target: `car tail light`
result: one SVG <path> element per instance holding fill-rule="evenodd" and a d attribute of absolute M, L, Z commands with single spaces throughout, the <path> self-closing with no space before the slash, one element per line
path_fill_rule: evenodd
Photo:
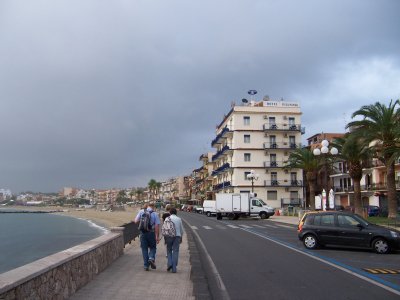
<path fill-rule="evenodd" d="M 303 225 L 303 223 L 299 223 L 298 228 L 297 232 L 298 231 L 299 233 L 302 229 Z"/>

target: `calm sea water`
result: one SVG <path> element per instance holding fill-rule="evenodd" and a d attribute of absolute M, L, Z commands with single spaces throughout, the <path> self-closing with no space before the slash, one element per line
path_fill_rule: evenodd
<path fill-rule="evenodd" d="M 105 229 L 98 226 L 85 220 L 59 215 L 48 213 L 0 213 L 0 273 L 10 270 L 55 253 L 69 248 L 104 234 Z"/>

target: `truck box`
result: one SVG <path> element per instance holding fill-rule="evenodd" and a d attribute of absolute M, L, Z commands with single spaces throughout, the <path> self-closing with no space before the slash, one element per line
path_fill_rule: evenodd
<path fill-rule="evenodd" d="M 274 214 L 274 209 L 266 204 L 263 200 L 258 198 L 252 197 L 252 195 L 248 193 L 216 193 L 216 207 L 217 219 L 221 219 L 223 217 L 227 217 L 230 219 L 237 219 L 240 217 L 251 216 L 255 217 L 258 216 L 264 219 L 268 218 Z"/>
<path fill-rule="evenodd" d="M 211 216 L 216 214 L 216 201 L 214 200 L 204 200 L 203 205 L 203 213 L 207 215 L 207 216 Z"/>

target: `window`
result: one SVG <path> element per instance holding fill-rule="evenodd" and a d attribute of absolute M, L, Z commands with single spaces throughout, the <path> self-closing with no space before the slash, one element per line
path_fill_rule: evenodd
<path fill-rule="evenodd" d="M 244 116 L 243 119 L 243 124 L 246 125 L 250 125 L 250 116 Z"/>
<path fill-rule="evenodd" d="M 244 161 L 249 162 L 251 161 L 251 153 L 244 153 Z"/>
<path fill-rule="evenodd" d="M 338 222 L 339 226 L 344 227 L 349 227 L 356 226 L 361 223 L 358 222 L 358 221 L 351 216 L 345 215 L 338 215 Z"/>
<path fill-rule="evenodd" d="M 250 135 L 244 135 L 244 143 L 250 143 Z"/>
<path fill-rule="evenodd" d="M 267 200 L 277 200 L 277 191 L 267 191 Z"/>
<path fill-rule="evenodd" d="M 317 215 L 319 216 L 315 216 L 314 221 L 314 225 L 329 226 L 334 226 L 334 216 L 332 215 Z"/>
<path fill-rule="evenodd" d="M 251 174 L 249 173 L 251 172 L 244 172 L 244 179 L 247 180 L 251 180 L 249 179 L 248 179 L 247 175 Z"/>

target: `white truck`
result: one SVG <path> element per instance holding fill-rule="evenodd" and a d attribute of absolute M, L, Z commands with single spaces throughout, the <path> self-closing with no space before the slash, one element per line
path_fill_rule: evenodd
<path fill-rule="evenodd" d="M 214 200 L 204 200 L 203 205 L 203 214 L 205 214 L 209 217 L 216 214 L 216 201 Z"/>
<path fill-rule="evenodd" d="M 226 217 L 231 220 L 235 220 L 240 217 L 251 216 L 253 217 L 258 216 L 263 219 L 266 219 L 275 214 L 274 208 L 269 206 L 261 199 L 252 196 L 252 194 L 246 193 L 216 193 L 216 214 L 219 221 L 222 217 Z"/>

